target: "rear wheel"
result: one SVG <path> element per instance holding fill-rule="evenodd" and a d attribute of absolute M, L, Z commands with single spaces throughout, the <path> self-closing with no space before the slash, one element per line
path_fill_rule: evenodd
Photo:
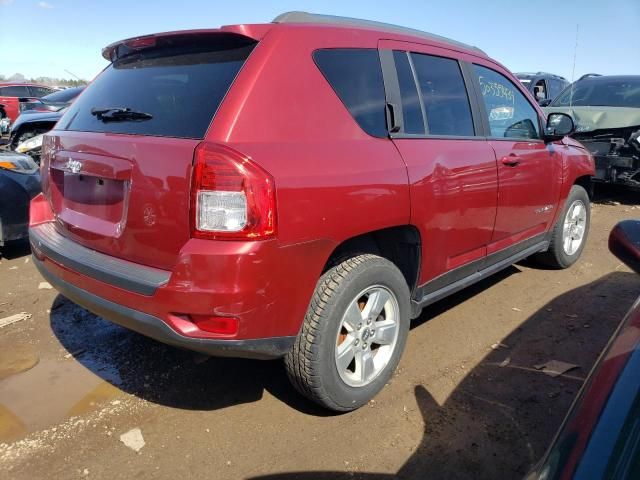
<path fill-rule="evenodd" d="M 306 397 L 327 408 L 337 411 L 349 411 L 364 405 L 379 392 L 390 379 L 398 363 L 406 342 L 409 326 L 409 290 L 403 275 L 394 264 L 383 258 L 372 255 L 360 255 L 344 261 L 327 271 L 318 282 L 300 333 L 294 346 L 285 359 L 288 375 L 296 389 Z"/>
<path fill-rule="evenodd" d="M 580 256 L 586 243 L 590 222 L 590 202 L 588 194 L 582 186 L 574 185 L 571 190 L 562 213 L 557 220 L 552 232 L 549 249 L 536 257 L 541 262 L 554 268 L 564 269 L 574 264 Z"/>

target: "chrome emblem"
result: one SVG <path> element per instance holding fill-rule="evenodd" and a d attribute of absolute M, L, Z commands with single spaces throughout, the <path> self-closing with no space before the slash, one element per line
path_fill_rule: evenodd
<path fill-rule="evenodd" d="M 81 168 L 82 168 L 82 164 L 80 161 L 74 160 L 70 158 L 67 162 L 66 165 L 67 169 L 74 174 L 80 172 Z"/>
<path fill-rule="evenodd" d="M 155 225 L 156 221 L 156 214 L 155 210 L 152 205 L 148 204 L 144 206 L 143 215 L 144 223 L 148 226 L 152 227 L 151 226 Z"/>

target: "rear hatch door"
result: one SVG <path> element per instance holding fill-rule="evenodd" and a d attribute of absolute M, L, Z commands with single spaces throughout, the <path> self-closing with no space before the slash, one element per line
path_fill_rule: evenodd
<path fill-rule="evenodd" d="M 44 190 L 54 210 L 58 231 L 82 245 L 127 260 L 164 269 L 172 269 L 181 248 L 190 236 L 189 214 L 191 170 L 195 148 L 204 136 L 220 104 L 256 43 L 253 39 L 236 34 L 221 32 L 217 33 L 164 36 L 129 45 L 125 53 L 104 70 L 72 105 L 45 140 L 43 151 L 43 167 L 46 171 Z"/>

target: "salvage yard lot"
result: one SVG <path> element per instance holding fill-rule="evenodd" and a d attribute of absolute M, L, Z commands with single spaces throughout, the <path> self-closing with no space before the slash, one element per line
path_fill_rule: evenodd
<path fill-rule="evenodd" d="M 590 237 L 580 262 L 566 271 L 544 270 L 526 261 L 427 309 L 413 324 L 406 351 L 392 383 L 366 407 L 349 414 L 331 415 L 302 399 L 290 388 L 280 361 L 266 362 L 210 358 L 168 347 L 108 323 L 65 300 L 41 281 L 25 247 L 16 246 L 3 250 L 0 265 L 0 318 L 26 311 L 31 317 L 0 328 L 0 478 L 32 479 L 37 478 L 252 478 L 298 472 L 290 478 L 521 478 L 544 451 L 597 356 L 640 291 L 640 280 L 607 251 L 607 234 L 618 220 L 640 217 L 632 193 L 616 202 L 599 202 L 593 207 Z M 554 359 L 580 366 L 555 379 L 533 367 Z M 138 427 L 146 443 L 137 454 L 120 441 L 120 436 Z"/>

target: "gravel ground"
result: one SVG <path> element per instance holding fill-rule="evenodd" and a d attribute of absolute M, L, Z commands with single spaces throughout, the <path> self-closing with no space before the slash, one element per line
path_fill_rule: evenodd
<path fill-rule="evenodd" d="M 415 322 L 396 377 L 373 402 L 354 413 L 331 415 L 302 400 L 289 386 L 280 361 L 265 362 L 210 358 L 162 345 L 107 322 L 70 303 L 45 285 L 30 260 L 27 247 L 21 244 L 0 250 L 0 319 L 24 311 L 32 316 L 0 329 L 0 479 L 131 478 L 269 478 L 336 479 L 348 478 L 520 479 L 545 450 L 601 349 L 640 291 L 640 280 L 607 251 L 607 234 L 618 220 L 640 217 L 635 197 L 630 195 L 594 204 L 590 237 L 581 261 L 566 271 L 545 270 L 526 261 L 427 309 Z M 532 367 L 554 358 L 580 367 L 553 379 Z M 139 427 L 144 447 L 136 431 L 126 437 L 138 451 L 126 446 L 119 437 Z"/>

